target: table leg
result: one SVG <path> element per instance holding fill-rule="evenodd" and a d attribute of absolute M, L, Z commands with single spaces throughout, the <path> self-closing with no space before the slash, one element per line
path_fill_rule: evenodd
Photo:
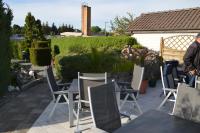
<path fill-rule="evenodd" d="M 69 98 L 69 124 L 71 128 L 74 124 L 73 110 L 74 103 L 72 102 L 74 102 L 73 99 L 73 93 L 69 92 L 68 94 Z"/>

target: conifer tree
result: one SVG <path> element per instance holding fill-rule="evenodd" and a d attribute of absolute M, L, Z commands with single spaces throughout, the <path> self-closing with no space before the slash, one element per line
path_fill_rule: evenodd
<path fill-rule="evenodd" d="M 10 8 L 1 0 L 0 1 L 0 63 L 1 61 L 0 70 L 0 95 L 2 95 L 7 89 L 7 87 L 10 81 L 10 57 L 9 40 L 11 33 L 11 22 L 13 18 L 12 12 Z"/>

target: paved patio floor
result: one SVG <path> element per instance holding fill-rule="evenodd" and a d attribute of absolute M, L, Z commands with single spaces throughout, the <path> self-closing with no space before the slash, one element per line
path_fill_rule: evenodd
<path fill-rule="evenodd" d="M 29 133 L 72 133 L 74 132 L 76 128 L 75 127 L 71 128 L 69 128 L 68 113 L 68 107 L 66 104 L 58 105 L 52 117 L 50 118 L 49 119 L 48 115 L 52 108 L 53 104 L 52 102 L 51 102 L 40 116 L 35 122 L 28 132 Z M 160 97 L 161 92 L 162 92 L 161 88 L 162 88 L 160 80 L 155 88 L 148 88 L 146 94 L 140 95 L 138 99 L 138 102 L 141 107 L 142 111 L 145 112 L 151 109 L 156 109 L 163 99 L 165 97 Z M 81 124 L 80 129 L 84 132 L 90 132 L 90 128 L 92 127 L 92 123 L 91 118 L 89 115 L 91 113 L 85 113 L 83 118 L 80 123 Z M 134 107 L 129 103 L 127 103 L 122 110 L 122 112 L 129 114 L 130 114 L 134 117 L 137 117 L 138 114 L 136 108 L 132 108 Z M 167 104 L 162 109 L 162 111 L 169 113 L 172 111 L 173 106 L 174 105 L 169 103 Z M 122 119 L 122 123 L 126 123 L 127 119 L 123 118 L 125 119 Z"/>
<path fill-rule="evenodd" d="M 0 108 L 0 132 L 7 133 L 26 133 L 30 129 L 33 124 L 44 110 L 48 105 L 50 103 L 51 99 L 47 83 L 41 83 L 37 85 L 26 90 L 22 92 L 16 97 L 13 98 L 9 100 L 10 101 Z"/>
<path fill-rule="evenodd" d="M 55 112 L 51 118 L 48 117 L 50 111 L 51 111 L 53 104 L 51 101 L 50 91 L 46 82 L 44 82 L 39 84 L 24 91 L 16 97 L 10 100 L 11 101 L 0 108 L 0 132 L 7 133 L 65 133 L 72 133 L 75 131 L 75 127 L 69 129 L 68 108 L 67 104 L 58 105 Z M 143 112 L 147 111 L 151 109 L 156 109 L 161 102 L 164 97 L 160 97 L 162 89 L 160 80 L 155 88 L 148 88 L 146 94 L 140 95 L 138 99 L 138 102 Z M 92 125 L 90 114 L 90 112 L 83 114 L 83 118 L 80 123 L 81 124 L 80 129 L 84 132 L 89 132 Z M 128 102 L 121 111 L 125 113 L 130 114 L 134 117 L 138 116 L 137 110 Z M 171 112 L 172 108 L 172 104 L 168 104 L 161 109 L 166 112 Z M 122 119 L 122 123 L 126 123 L 128 119 Z"/>

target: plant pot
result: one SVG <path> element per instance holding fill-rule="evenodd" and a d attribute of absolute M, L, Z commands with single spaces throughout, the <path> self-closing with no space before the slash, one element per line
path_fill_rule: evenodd
<path fill-rule="evenodd" d="M 155 87 L 156 85 L 157 80 L 153 79 L 151 80 L 149 80 L 149 87 Z"/>
<path fill-rule="evenodd" d="M 146 90 L 148 86 L 148 80 L 142 80 L 141 86 L 140 89 L 140 94 L 145 94 L 146 92 Z"/>

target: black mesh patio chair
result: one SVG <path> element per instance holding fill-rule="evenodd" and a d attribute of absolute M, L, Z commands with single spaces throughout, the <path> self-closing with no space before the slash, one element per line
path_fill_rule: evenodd
<path fill-rule="evenodd" d="M 173 67 L 171 64 L 167 64 L 166 66 L 165 64 L 164 71 L 162 66 L 160 66 L 161 75 L 161 79 L 163 88 L 161 89 L 163 89 L 163 93 L 165 97 L 164 99 L 158 107 L 159 110 L 167 101 L 175 102 L 176 98 L 177 86 L 175 85 L 175 81 L 172 73 Z"/>
<path fill-rule="evenodd" d="M 130 102 L 134 104 L 132 105 L 136 105 L 136 106 L 141 114 L 142 114 L 142 111 L 139 105 L 136 100 L 139 94 L 139 92 L 141 84 L 143 77 L 144 71 L 144 67 L 141 67 L 137 65 L 134 65 L 133 75 L 131 83 L 119 82 L 117 82 L 117 83 L 119 87 L 121 86 L 124 88 L 122 89 L 121 87 L 121 93 L 124 94 L 125 94 L 125 98 L 123 100 L 121 105 L 120 106 L 120 111 L 126 102 Z M 129 100 L 127 99 L 130 98 Z"/>
<path fill-rule="evenodd" d="M 46 68 L 47 80 L 48 84 L 52 95 L 54 104 L 53 108 L 50 113 L 49 116 L 50 117 L 52 116 L 54 112 L 57 105 L 58 104 L 65 104 L 67 103 L 68 105 L 68 97 L 67 99 L 68 93 L 68 87 L 69 87 L 71 83 L 67 83 L 61 84 L 56 83 L 56 81 L 53 74 L 52 67 L 53 66 L 49 66 Z M 74 113 L 75 115 L 75 112 Z"/>
<path fill-rule="evenodd" d="M 98 128 L 107 132 L 112 132 L 121 127 L 121 122 L 120 115 L 116 99 L 115 88 L 115 84 L 113 83 L 109 83 L 107 84 L 94 87 L 88 87 L 89 98 L 91 111 L 93 121 L 95 129 L 96 128 Z"/>
<path fill-rule="evenodd" d="M 76 132 L 79 132 L 79 118 L 81 111 L 85 110 L 83 109 L 89 110 L 90 108 L 89 103 L 88 90 L 88 86 L 93 87 L 104 84 L 108 83 L 107 82 L 107 75 L 106 71 L 105 73 L 82 73 L 78 72 L 78 81 L 79 97 L 78 105 L 77 118 L 77 125 Z"/>
<path fill-rule="evenodd" d="M 179 82 L 185 82 L 186 76 L 183 71 L 179 70 L 178 71 L 179 61 L 177 60 L 168 60 L 170 61 L 165 61 L 164 64 L 166 65 L 171 64 L 172 66 L 172 74 L 174 78 L 175 84 L 177 86 Z"/>
<path fill-rule="evenodd" d="M 195 88 L 191 87 L 188 85 L 184 83 L 180 83 L 177 90 L 177 96 L 175 104 L 173 111 L 173 115 L 177 116 L 184 119 L 199 123 L 200 125 L 200 90 L 199 88 Z"/>

